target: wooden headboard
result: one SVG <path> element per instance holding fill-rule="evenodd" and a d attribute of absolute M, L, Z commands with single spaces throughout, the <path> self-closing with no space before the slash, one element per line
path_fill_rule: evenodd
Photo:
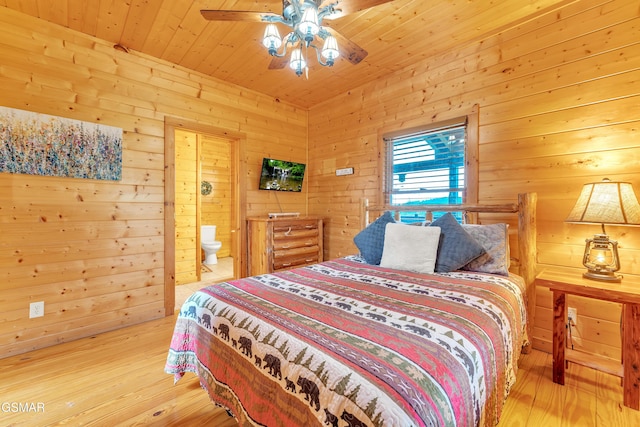
<path fill-rule="evenodd" d="M 517 273 L 524 279 L 526 286 L 526 292 L 529 336 L 531 340 L 534 321 L 536 303 L 535 280 L 537 264 L 536 251 L 536 215 L 537 193 L 520 193 L 518 197 L 517 203 L 510 204 L 444 205 L 421 205 L 399 206 L 392 205 L 370 206 L 367 199 L 363 199 L 361 210 L 361 229 L 370 223 L 370 217 L 376 218 L 386 211 L 393 211 L 397 213 L 404 211 L 418 211 L 427 213 L 426 219 L 430 219 L 431 212 L 462 212 L 465 216 L 466 222 L 477 223 L 478 213 L 494 213 L 517 214 L 517 234 L 518 248 L 517 257 L 511 256 L 515 260 L 512 265 L 518 267 Z"/>

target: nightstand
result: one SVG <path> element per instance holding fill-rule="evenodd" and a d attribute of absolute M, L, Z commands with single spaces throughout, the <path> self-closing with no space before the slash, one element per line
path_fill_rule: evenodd
<path fill-rule="evenodd" d="M 621 283 L 609 283 L 585 279 L 577 270 L 558 268 L 547 268 L 536 277 L 536 286 L 548 287 L 553 293 L 553 382 L 564 385 L 565 371 L 565 361 L 570 361 L 619 376 L 623 378 L 624 405 L 637 410 L 640 410 L 640 279 L 636 276 L 625 276 Z M 565 348 L 566 338 L 566 330 L 565 326 L 567 317 L 565 298 L 567 294 L 620 303 L 622 304 L 622 365 L 612 364 L 610 360 L 594 355 L 589 355 Z"/>

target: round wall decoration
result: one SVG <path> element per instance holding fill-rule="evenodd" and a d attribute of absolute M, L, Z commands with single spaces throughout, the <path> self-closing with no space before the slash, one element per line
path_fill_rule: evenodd
<path fill-rule="evenodd" d="M 201 184 L 201 194 L 203 195 L 207 195 L 211 194 L 212 190 L 212 184 L 207 181 L 202 181 Z"/>

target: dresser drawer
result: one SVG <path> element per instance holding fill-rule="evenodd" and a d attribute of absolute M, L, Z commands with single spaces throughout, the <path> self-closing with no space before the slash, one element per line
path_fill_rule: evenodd
<path fill-rule="evenodd" d="M 299 267 L 316 263 L 320 261 L 316 252 L 314 253 L 310 253 L 305 256 L 297 255 L 299 256 L 293 256 L 277 258 L 274 259 L 273 270 L 274 271 L 282 270 L 295 267 Z"/>
<path fill-rule="evenodd" d="M 274 233 L 287 232 L 292 232 L 296 231 L 305 230 L 318 229 L 318 220 L 296 220 L 294 221 L 283 221 L 280 223 L 273 225 L 273 229 Z"/>
<path fill-rule="evenodd" d="M 273 246 L 273 250 L 276 252 L 284 250 L 299 248 L 303 248 L 308 247 L 315 246 L 317 251 L 318 239 L 317 234 L 312 236 L 292 239 L 293 238 L 285 239 L 274 239 Z"/>
<path fill-rule="evenodd" d="M 288 249 L 274 250 L 273 255 L 274 261 L 288 258 L 297 257 L 303 257 L 310 254 L 314 254 L 317 259 L 317 254 L 319 249 L 317 245 L 312 245 L 308 246 L 304 246 L 295 248 Z"/>

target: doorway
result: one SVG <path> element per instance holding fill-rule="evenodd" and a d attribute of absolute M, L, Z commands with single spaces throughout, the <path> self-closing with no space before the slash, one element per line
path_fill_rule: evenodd
<path fill-rule="evenodd" d="M 217 262 L 213 263 L 204 261 L 197 269 L 197 281 L 218 282 L 234 278 L 233 265 L 235 260 L 232 248 L 232 227 L 231 222 L 233 215 L 235 192 L 232 185 L 234 172 L 234 153 L 232 149 L 234 141 L 228 138 L 207 134 L 198 134 L 192 133 L 191 136 L 196 138 L 197 146 L 196 170 L 200 178 L 200 193 L 196 199 L 196 216 L 199 217 L 201 226 L 196 231 L 208 228 L 210 233 L 213 229 L 216 237 L 210 240 L 220 242 L 220 248 L 216 253 Z M 204 256 L 204 251 L 200 249 L 201 255 L 198 260 L 202 260 Z M 201 232 L 200 239 L 202 242 L 205 237 Z"/>
<path fill-rule="evenodd" d="M 165 124 L 165 247 L 164 255 L 165 278 L 165 314 L 170 315 L 174 313 L 175 293 L 176 284 L 207 279 L 206 275 L 202 277 L 201 239 L 200 232 L 203 216 L 206 225 L 212 222 L 220 222 L 220 237 L 227 241 L 226 255 L 233 260 L 233 278 L 240 277 L 240 271 L 246 271 L 246 254 L 245 217 L 241 206 L 245 205 L 244 174 L 241 169 L 245 140 L 243 135 L 200 124 L 185 122 L 167 118 Z M 202 161 L 203 156 L 215 157 L 211 152 L 217 149 L 228 150 L 228 166 L 220 172 L 227 175 L 227 183 L 221 185 L 217 194 L 203 194 L 202 181 L 213 180 L 212 163 L 216 160 Z M 222 207 L 215 203 L 223 198 L 227 199 Z M 200 169 L 204 163 L 206 174 Z M 226 185 L 228 192 L 221 189 Z M 207 209 L 201 209 L 204 203 Z"/>

